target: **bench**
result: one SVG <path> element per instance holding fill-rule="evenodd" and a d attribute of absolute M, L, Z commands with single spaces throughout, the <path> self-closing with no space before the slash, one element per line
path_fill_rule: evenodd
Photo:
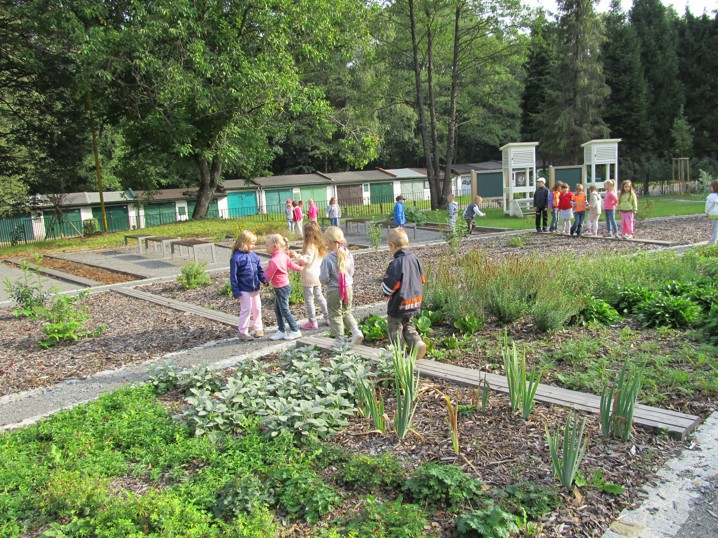
<path fill-rule="evenodd" d="M 144 250 L 143 247 L 143 241 L 146 239 L 154 236 L 150 234 L 130 234 L 124 236 L 124 242 L 126 249 L 128 246 L 128 242 L 131 240 L 137 240 L 139 253 L 142 254 Z"/>
<path fill-rule="evenodd" d="M 509 215 L 519 217 L 532 216 L 536 213 L 533 210 L 533 198 L 526 198 L 524 199 L 515 199 L 510 202 L 509 209 Z"/>
<path fill-rule="evenodd" d="M 162 255 L 164 257 L 166 253 L 166 245 L 173 241 L 177 241 L 181 239 L 179 237 L 159 236 L 150 236 L 143 239 L 145 246 L 145 250 L 147 250 L 149 243 L 153 243 L 153 251 L 157 251 L 157 246 L 159 245 L 161 249 Z"/>
<path fill-rule="evenodd" d="M 193 260 L 197 263 L 197 251 L 206 248 L 210 248 L 212 262 L 215 262 L 215 243 L 194 239 L 190 239 L 186 240 L 176 240 L 169 243 L 171 252 L 171 256 L 173 259 L 176 247 L 179 251 L 180 257 L 182 254 L 182 248 L 187 248 L 188 256 L 191 251 Z"/>
<path fill-rule="evenodd" d="M 360 233 L 367 234 L 370 225 L 375 225 L 387 229 L 395 227 L 392 220 L 375 221 L 367 219 L 350 219 L 344 219 L 344 229 L 346 234 L 350 233 L 350 225 L 354 226 L 355 233 Z M 416 230 L 417 228 L 416 223 L 407 222 L 404 226 L 405 230 L 413 229 L 413 239 L 416 239 Z"/>

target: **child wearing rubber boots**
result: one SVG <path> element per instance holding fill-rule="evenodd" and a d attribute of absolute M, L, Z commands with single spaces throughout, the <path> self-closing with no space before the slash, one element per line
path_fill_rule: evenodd
<path fill-rule="evenodd" d="M 395 228 L 390 230 L 387 239 L 388 245 L 393 258 L 387 269 L 382 285 L 382 293 L 388 298 L 387 315 L 387 326 L 388 336 L 391 342 L 396 345 L 406 344 L 410 349 L 415 349 L 417 360 L 423 358 L 426 352 L 426 345 L 419 335 L 413 323 L 413 318 L 420 313 L 425 279 L 421 265 L 417 257 L 407 250 L 409 243 L 408 237 L 404 228 Z"/>

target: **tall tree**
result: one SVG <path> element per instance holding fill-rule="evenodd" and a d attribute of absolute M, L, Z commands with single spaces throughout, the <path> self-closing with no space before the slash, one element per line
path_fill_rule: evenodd
<path fill-rule="evenodd" d="M 594 0 L 560 0 L 558 4 L 560 15 L 557 32 L 557 57 L 548 89 L 546 103 L 541 116 L 542 133 L 539 154 L 545 158 L 578 164 L 581 153 L 580 145 L 589 140 L 608 136 L 608 129 L 602 117 L 603 109 L 610 91 L 606 84 L 600 57 L 600 48 L 604 40 L 602 21 L 594 9 Z"/>
<path fill-rule="evenodd" d="M 648 117 L 648 91 L 641 62 L 639 41 L 634 29 L 628 22 L 626 15 L 621 9 L 620 0 L 612 0 L 610 12 L 605 17 L 606 40 L 602 48 L 602 56 L 606 81 L 611 90 L 603 115 L 613 137 L 622 138 L 621 152 L 626 158 L 636 159 L 652 148 L 654 143 Z"/>
<path fill-rule="evenodd" d="M 389 45 L 395 52 L 395 65 L 408 66 L 413 74 L 412 104 L 417 114 L 417 131 L 421 140 L 433 208 L 443 207 L 450 192 L 452 164 L 462 129 L 493 133 L 496 122 L 492 116 L 503 118 L 511 115 L 514 126 L 513 133 L 518 133 L 519 107 L 519 73 L 525 49 L 525 37 L 522 33 L 523 22 L 520 4 L 512 0 L 481 2 L 473 0 L 396 0 L 388 10 L 395 32 Z"/>
<path fill-rule="evenodd" d="M 679 78 L 676 31 L 671 19 L 673 12 L 667 10 L 659 0 L 635 0 L 630 13 L 630 20 L 639 40 L 644 76 L 648 86 L 648 103 L 650 131 L 646 134 L 655 141 L 654 149 L 663 154 L 669 154 L 672 143 L 670 133 L 675 119 L 683 102 L 683 88 Z"/>
<path fill-rule="evenodd" d="M 197 202 L 192 218 L 205 218 L 213 194 L 220 182 L 223 169 L 228 165 L 240 176 L 251 177 L 265 170 L 273 156 L 270 140 L 286 130 L 288 123 L 299 114 L 324 115 L 329 110 L 320 91 L 302 81 L 302 72 L 305 67 L 324 60 L 331 48 L 349 46 L 361 27 L 362 4 L 357 0 L 279 0 L 269 3 L 215 2 L 211 0 L 159 0 L 148 3 L 141 0 L 128 0 L 124 23 L 99 34 L 93 48 L 87 48 L 89 65 L 94 64 L 99 73 L 112 81 L 117 114 L 122 116 L 126 142 L 132 148 L 149 148 L 193 164 L 199 172 Z"/>
<path fill-rule="evenodd" d="M 687 9 L 682 22 L 677 20 L 679 41 L 679 74 L 684 87 L 685 101 L 685 117 L 694 129 L 694 148 L 695 156 L 704 157 L 718 157 L 718 149 L 715 144 L 718 139 L 718 91 L 716 91 L 716 73 L 718 73 L 718 56 L 715 52 L 718 48 L 718 14 L 710 18 L 705 14 L 696 18 Z"/>

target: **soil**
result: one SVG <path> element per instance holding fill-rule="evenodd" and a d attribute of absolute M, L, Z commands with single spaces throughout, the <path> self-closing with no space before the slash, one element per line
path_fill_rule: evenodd
<path fill-rule="evenodd" d="M 50 256 L 43 256 L 41 266 L 46 268 L 89 279 L 105 284 L 111 284 L 134 281 L 144 278 L 144 277 L 133 275 L 76 262 Z M 33 264 L 34 258 L 27 258 L 22 261 Z"/>
<path fill-rule="evenodd" d="M 15 318 L 8 307 L 0 312 L 0 396 L 76 378 L 81 378 L 126 364 L 140 363 L 173 351 L 236 336 L 235 328 L 107 291 L 83 298 L 92 317 L 91 329 L 107 324 L 104 334 L 44 350 L 38 346 L 42 328 L 39 321 Z M 415 427 L 420 436 L 412 435 L 400 442 L 391 436 L 368 433 L 366 420 L 358 419 L 334 441 L 357 452 L 373 454 L 395 453 L 410 465 L 432 460 L 455 461 L 466 470 L 478 474 L 487 484 L 500 486 L 522 480 L 532 480 L 547 485 L 557 483 L 551 478 L 543 427 L 553 429 L 564 422 L 567 410 L 538 404 L 529 422 L 511 415 L 505 396 L 493 394 L 488 411 L 459 418 L 463 458 L 456 460 L 446 428 L 446 406 L 438 391 L 446 393 L 457 403 L 471 403 L 470 390 L 424 381 Z M 599 536 L 621 509 L 640 500 L 640 487 L 667 458 L 681 449 L 683 444 L 638 430 L 629 444 L 602 440 L 595 420 L 587 421 L 592 439 L 583 469 L 587 477 L 599 468 L 607 481 L 625 486 L 627 493 L 615 497 L 590 486 L 564 493 L 564 504 L 546 519 L 542 536 Z M 545 234 L 524 234 L 522 247 L 510 246 L 508 237 L 492 237 L 461 243 L 460 252 L 483 249 L 492 260 L 535 253 L 571 253 L 590 256 L 599 252 L 627 253 L 657 248 L 653 245 L 627 241 L 574 238 Z M 227 275 L 216 275 L 211 286 L 185 291 L 175 282 L 143 286 L 142 290 L 238 315 L 238 303 L 218 291 L 227 281 Z M 636 236 L 677 242 L 681 244 L 703 241 L 709 234 L 709 222 L 704 218 L 680 218 L 668 220 L 637 222 Z M 356 305 L 381 301 L 380 284 L 389 258 L 387 251 L 355 253 L 354 301 Z M 412 248 L 423 262 L 451 255 L 445 244 Z M 270 291 L 263 290 L 263 315 L 266 324 L 274 322 Z M 678 400 L 668 405 L 705 415 L 713 406 L 712 401 L 699 408 Z M 476 355 L 467 354 L 458 361 L 466 366 L 491 368 Z M 532 338 L 530 326 L 512 326 L 512 337 Z M 448 537 L 448 517 L 436 516 L 434 521 Z M 305 317 L 303 304 L 292 307 L 297 316 Z M 97 273 L 91 270 L 81 276 L 98 280 Z M 391 398 L 387 396 L 388 415 L 392 416 Z"/>

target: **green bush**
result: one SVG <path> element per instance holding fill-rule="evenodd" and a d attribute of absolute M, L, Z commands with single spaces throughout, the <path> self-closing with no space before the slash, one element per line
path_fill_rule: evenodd
<path fill-rule="evenodd" d="M 407 206 L 405 203 L 405 215 L 407 222 L 412 222 L 418 225 L 422 225 L 427 222 L 427 218 L 424 212 L 412 206 Z"/>
<path fill-rule="evenodd" d="M 675 297 L 660 293 L 651 297 L 650 299 L 639 304 L 636 308 L 637 317 L 644 327 L 668 327 L 681 328 L 690 326 L 696 323 L 699 319 L 701 315 L 701 307 L 697 304 L 689 299 L 682 297 Z"/>
<path fill-rule="evenodd" d="M 372 497 L 368 497 L 363 505 L 361 514 L 347 521 L 345 529 L 350 536 L 363 537 L 374 536 L 392 538 L 419 538 L 427 536 L 424 528 L 429 525 L 424 512 L 419 506 L 411 504 L 402 504 L 402 497 L 398 498 L 394 501 L 380 501 Z"/>
<path fill-rule="evenodd" d="M 355 456 L 340 468 L 337 478 L 338 483 L 371 492 L 383 489 L 390 490 L 398 487 L 404 480 L 404 471 L 397 459 L 387 454 L 377 457 L 359 455 Z"/>
<path fill-rule="evenodd" d="M 507 512 L 500 507 L 490 502 L 485 508 L 461 514 L 456 520 L 456 536 L 460 538 L 508 538 L 519 530 L 515 522 L 515 518 L 511 513 Z"/>
<path fill-rule="evenodd" d="M 526 293 L 518 283 L 512 283 L 502 280 L 496 282 L 489 290 L 486 302 L 487 311 L 496 318 L 498 322 L 508 324 L 516 321 L 526 315 L 532 307 L 532 302 L 528 302 Z"/>
<path fill-rule="evenodd" d="M 405 489 L 417 503 L 452 509 L 473 503 L 483 495 L 482 482 L 465 473 L 455 466 L 430 462 L 420 466 L 414 471 L 406 482 Z"/>
<path fill-rule="evenodd" d="M 273 492 L 258 476 L 248 473 L 243 473 L 230 479 L 221 490 L 217 497 L 213 512 L 216 517 L 228 519 L 232 519 L 241 514 L 250 514 L 259 509 L 263 509 L 270 505 L 274 502 Z"/>
<path fill-rule="evenodd" d="M 55 295 L 50 307 L 42 307 L 38 309 L 37 317 L 44 323 L 41 331 L 45 334 L 45 338 L 39 342 L 40 346 L 47 348 L 69 341 L 75 341 L 81 338 L 100 335 L 105 331 L 107 326 L 103 324 L 92 330 L 88 330 L 86 326 L 92 317 L 87 311 L 87 304 L 79 305 L 75 304 L 90 293 L 86 291 L 75 296 L 67 295 Z"/>
<path fill-rule="evenodd" d="M 304 300 L 303 287 L 301 283 L 301 272 L 295 271 L 289 271 L 289 280 L 291 288 L 289 299 L 289 304 L 291 305 L 304 304 Z"/>
<path fill-rule="evenodd" d="M 182 284 L 183 288 L 187 290 L 194 289 L 200 286 L 211 284 L 211 279 L 206 270 L 206 262 L 198 263 L 193 261 L 186 264 L 181 267 L 181 272 L 176 281 Z"/>
<path fill-rule="evenodd" d="M 571 318 L 570 323 L 573 325 L 588 325 L 592 324 L 609 325 L 617 323 L 621 321 L 621 316 L 615 308 L 602 299 L 592 296 L 584 298 L 583 306 L 578 313 Z"/>
<path fill-rule="evenodd" d="M 532 314 L 537 328 L 542 331 L 547 332 L 553 332 L 559 330 L 564 327 L 569 320 L 574 316 L 580 308 L 580 302 L 572 300 L 562 293 L 550 290 L 547 290 L 540 294 L 532 308 Z"/>
<path fill-rule="evenodd" d="M 341 498 L 338 493 L 323 481 L 320 476 L 311 471 L 298 469 L 291 467 L 286 466 L 274 468 L 270 471 L 270 479 L 276 484 L 277 498 L 281 507 L 294 517 L 300 517 L 311 523 L 315 523 L 341 503 Z"/>
<path fill-rule="evenodd" d="M 22 279 L 12 283 L 7 276 L 4 281 L 5 290 L 9 297 L 14 301 L 16 308 L 13 313 L 16 317 L 23 316 L 33 319 L 36 318 L 42 307 L 44 307 L 52 293 L 58 290 L 51 288 L 48 290 L 43 289 L 44 280 L 41 274 L 32 269 L 28 262 L 23 261 L 20 265 L 20 269 L 22 273 Z M 41 265 L 42 257 L 35 253 L 33 260 L 34 265 Z"/>
<path fill-rule="evenodd" d="M 618 295 L 615 304 L 612 305 L 621 315 L 626 316 L 634 313 L 637 306 L 650 300 L 656 295 L 656 292 L 645 288 L 642 285 L 634 283 L 618 286 Z"/>
<path fill-rule="evenodd" d="M 377 223 L 372 223 L 368 225 L 366 235 L 372 247 L 377 251 L 381 245 L 382 239 L 382 232 L 381 225 Z"/>
<path fill-rule="evenodd" d="M 99 230 L 99 221 L 95 218 L 91 218 L 89 219 L 85 219 L 82 221 L 83 235 L 91 235 L 97 233 Z"/>
<path fill-rule="evenodd" d="M 502 491 L 498 500 L 499 504 L 509 511 L 516 515 L 521 515 L 525 513 L 527 517 L 533 520 L 539 520 L 546 514 L 556 508 L 559 504 L 558 494 L 555 489 L 542 486 L 532 482 L 519 482 L 508 486 Z"/>
<path fill-rule="evenodd" d="M 718 306 L 714 306 L 708 313 L 705 318 L 702 328 L 706 337 L 707 341 L 714 345 L 718 345 Z"/>
<path fill-rule="evenodd" d="M 387 335 L 387 320 L 381 316 L 375 315 L 370 315 L 359 321 L 360 329 L 364 335 L 364 339 L 369 342 L 383 340 Z"/>

